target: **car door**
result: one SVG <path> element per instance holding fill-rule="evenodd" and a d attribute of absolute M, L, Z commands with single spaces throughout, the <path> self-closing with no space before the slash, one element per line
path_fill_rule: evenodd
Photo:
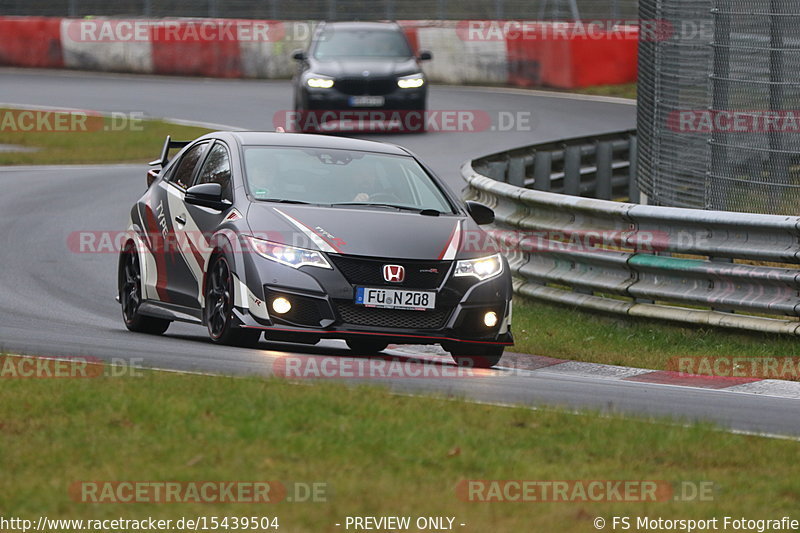
<path fill-rule="evenodd" d="M 209 148 L 191 185 L 207 183 L 218 183 L 222 186 L 223 199 L 228 206 L 221 210 L 189 204 L 183 201 L 175 209 L 174 216 L 176 236 L 181 244 L 181 250 L 188 269 L 192 274 L 191 282 L 180 285 L 186 299 L 191 301 L 193 307 L 203 307 L 203 281 L 210 254 L 209 239 L 226 217 L 233 203 L 233 187 L 231 173 L 231 159 L 228 147 L 222 141 L 216 141 Z"/>
<path fill-rule="evenodd" d="M 156 284 L 159 300 L 184 307 L 196 307 L 196 298 L 186 296 L 196 292 L 196 280 L 184 257 L 185 244 L 181 225 L 185 191 L 191 186 L 210 143 L 204 141 L 191 146 L 181 154 L 180 158 L 170 170 L 167 176 L 151 189 L 152 192 L 147 201 L 149 216 L 154 218 L 157 230 L 162 236 L 157 238 L 154 250 L 158 273 L 158 280 Z"/>

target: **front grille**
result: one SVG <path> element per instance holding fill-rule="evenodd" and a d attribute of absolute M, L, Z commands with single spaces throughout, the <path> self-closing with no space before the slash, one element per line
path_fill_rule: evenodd
<path fill-rule="evenodd" d="M 329 257 L 351 285 L 390 286 L 405 287 L 419 289 L 435 289 L 439 287 L 450 268 L 452 261 L 417 261 L 362 258 L 330 254 Z M 383 273 L 383 267 L 388 264 L 402 265 L 405 270 L 405 280 L 400 283 L 391 283 L 384 280 Z"/>
<path fill-rule="evenodd" d="M 344 79 L 336 80 L 335 87 L 341 92 L 348 95 L 386 95 L 392 93 L 397 87 L 397 82 L 395 78 L 348 78 Z"/>
<path fill-rule="evenodd" d="M 438 329 L 442 327 L 448 315 L 447 311 L 434 310 L 430 311 L 419 311 L 390 309 L 370 308 L 349 303 L 336 303 L 337 311 L 342 321 L 347 324 L 388 328 L 415 329 Z"/>

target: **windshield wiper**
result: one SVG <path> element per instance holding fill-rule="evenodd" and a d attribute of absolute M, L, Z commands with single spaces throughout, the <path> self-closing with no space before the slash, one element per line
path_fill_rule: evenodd
<path fill-rule="evenodd" d="M 428 216 L 439 216 L 440 212 L 434 209 L 422 209 L 418 207 L 400 205 L 384 203 L 358 202 L 343 202 L 341 203 L 334 203 L 330 206 L 362 206 L 373 207 L 392 208 L 404 211 L 412 211 Z"/>
<path fill-rule="evenodd" d="M 302 201 L 298 200 L 287 199 L 275 198 L 255 198 L 259 201 L 270 202 L 280 203 L 295 204 L 308 205 L 312 205 L 311 202 Z M 318 204 L 312 204 L 315 205 L 320 205 Z"/>

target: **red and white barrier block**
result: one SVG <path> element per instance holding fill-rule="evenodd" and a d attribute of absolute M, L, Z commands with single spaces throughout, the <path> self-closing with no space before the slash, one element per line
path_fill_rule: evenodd
<path fill-rule="evenodd" d="M 290 54 L 294 49 L 307 47 L 317 22 L 219 19 L 69 19 L 34 17 L 0 17 L 0 65 L 48 68 L 61 68 L 209 77 L 278 79 L 291 77 L 295 66 Z M 508 21 L 400 21 L 414 49 L 431 50 L 434 59 L 423 66 L 431 81 L 458 84 L 503 84 L 576 88 L 594 85 L 633 82 L 636 78 L 638 28 L 621 24 L 555 23 Z"/>

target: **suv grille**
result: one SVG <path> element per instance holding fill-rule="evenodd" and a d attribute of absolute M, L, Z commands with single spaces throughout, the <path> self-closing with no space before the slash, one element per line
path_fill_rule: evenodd
<path fill-rule="evenodd" d="M 452 261 L 419 261 L 380 259 L 370 259 L 330 254 L 329 257 L 349 282 L 354 285 L 388 286 L 405 287 L 419 289 L 435 289 L 439 287 L 450 268 Z M 405 269 L 405 280 L 400 283 L 388 283 L 383 276 L 383 267 L 387 264 L 395 264 L 402 265 Z"/>
<path fill-rule="evenodd" d="M 347 78 L 336 80 L 335 87 L 341 92 L 348 95 L 386 95 L 391 93 L 397 89 L 397 82 L 395 78 Z"/>
<path fill-rule="evenodd" d="M 349 303 L 336 303 L 337 311 L 343 322 L 354 325 L 409 329 L 438 329 L 442 327 L 448 315 L 447 311 L 434 310 L 430 311 L 420 311 L 389 309 L 369 308 Z"/>

